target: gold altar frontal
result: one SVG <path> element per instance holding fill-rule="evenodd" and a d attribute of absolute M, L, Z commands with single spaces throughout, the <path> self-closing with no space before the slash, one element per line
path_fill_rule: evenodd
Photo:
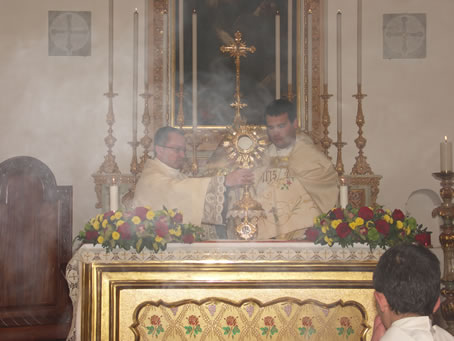
<path fill-rule="evenodd" d="M 315 246 L 311 243 L 281 242 L 235 242 L 213 243 L 207 242 L 192 244 L 170 244 L 167 250 L 158 254 L 145 250 L 140 253 L 133 251 L 117 250 L 107 253 L 103 248 L 85 245 L 76 252 L 67 269 L 67 278 L 74 307 L 73 325 L 67 340 L 274 340 L 370 340 L 372 323 L 376 313 L 372 285 L 372 272 L 383 250 L 370 251 L 366 246 L 345 249 Z"/>

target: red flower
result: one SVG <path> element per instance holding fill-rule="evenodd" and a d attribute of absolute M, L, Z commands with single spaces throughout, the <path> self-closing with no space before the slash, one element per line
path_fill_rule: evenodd
<path fill-rule="evenodd" d="M 139 217 L 140 217 L 141 220 L 145 220 L 146 219 L 146 215 L 148 211 L 145 207 L 136 207 L 134 211 L 134 214 Z"/>
<path fill-rule="evenodd" d="M 392 218 L 395 220 L 398 220 L 403 221 L 405 219 L 405 215 L 404 214 L 401 210 L 397 209 L 395 209 L 392 214 Z"/>
<path fill-rule="evenodd" d="M 367 235 L 368 231 L 368 228 L 365 226 L 361 226 L 359 230 L 360 234 L 363 235 Z"/>
<path fill-rule="evenodd" d="M 319 231 L 317 229 L 313 228 L 308 228 L 305 232 L 306 240 L 312 241 L 313 242 L 317 239 L 319 235 Z"/>
<path fill-rule="evenodd" d="M 267 316 L 264 318 L 264 322 L 265 326 L 267 326 L 271 327 L 275 325 L 274 320 L 271 316 Z"/>
<path fill-rule="evenodd" d="M 229 316 L 226 318 L 226 322 L 228 326 L 232 326 L 232 327 L 237 325 L 237 323 L 235 317 L 231 316 Z"/>
<path fill-rule="evenodd" d="M 183 219 L 183 215 L 181 213 L 177 213 L 176 215 L 175 213 L 174 219 L 175 223 L 180 224 L 182 223 Z"/>
<path fill-rule="evenodd" d="M 350 327 L 351 325 L 350 321 L 348 317 L 342 317 L 340 320 L 340 322 L 341 326 L 346 327 Z"/>
<path fill-rule="evenodd" d="M 199 322 L 198 318 L 194 315 L 190 315 L 188 318 L 188 323 L 193 326 L 197 326 L 199 323 Z"/>
<path fill-rule="evenodd" d="M 103 216 L 104 219 L 108 219 L 109 218 L 116 213 L 113 211 L 107 211 L 109 212 L 105 212 Z"/>
<path fill-rule="evenodd" d="M 358 216 L 365 220 L 365 221 L 370 220 L 373 218 L 373 211 L 368 207 L 361 207 L 358 212 Z"/>
<path fill-rule="evenodd" d="M 150 323 L 154 326 L 159 326 L 161 324 L 160 317 L 156 315 L 154 315 L 150 317 Z"/>
<path fill-rule="evenodd" d="M 375 223 L 377 231 L 385 236 L 389 234 L 390 229 L 390 225 L 384 220 L 380 219 Z"/>
<path fill-rule="evenodd" d="M 422 245 L 425 246 L 430 246 L 431 244 L 431 236 L 430 232 L 423 232 L 416 235 L 415 236 L 415 241 L 416 241 Z"/>
<path fill-rule="evenodd" d="M 336 219 L 343 219 L 344 217 L 343 209 L 339 208 L 337 208 L 332 211 L 333 212 Z"/>
<path fill-rule="evenodd" d="M 184 243 L 188 243 L 189 244 L 193 243 L 195 239 L 192 233 L 188 233 L 184 235 L 183 235 L 182 239 Z"/>
<path fill-rule="evenodd" d="M 303 317 L 302 321 L 302 325 L 306 327 L 311 327 L 312 325 L 312 319 L 310 317 L 306 316 L 304 317 Z"/>
<path fill-rule="evenodd" d="M 98 231 L 94 230 L 90 231 L 87 231 L 86 234 L 86 239 L 90 241 L 95 240 L 97 239 L 99 235 Z"/>
<path fill-rule="evenodd" d="M 156 223 L 156 234 L 161 237 L 165 237 L 168 233 L 169 230 L 166 217 L 160 217 L 158 221 Z"/>
<path fill-rule="evenodd" d="M 347 223 L 343 222 L 344 223 L 340 223 L 336 229 L 336 232 L 340 238 L 344 238 L 348 236 L 352 231 L 348 225 Z"/>
<path fill-rule="evenodd" d="M 124 223 L 118 227 L 117 232 L 119 232 L 121 236 L 121 238 L 127 240 L 131 239 L 131 229 L 130 225 L 126 222 Z"/>

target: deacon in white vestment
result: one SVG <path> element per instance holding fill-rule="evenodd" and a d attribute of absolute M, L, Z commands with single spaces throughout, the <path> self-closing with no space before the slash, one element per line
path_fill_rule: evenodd
<path fill-rule="evenodd" d="M 253 175 L 251 171 L 243 169 L 232 172 L 225 176 L 221 176 L 197 178 L 191 178 L 181 172 L 185 158 L 185 139 L 183 134 L 180 130 L 170 127 L 161 127 L 155 134 L 154 144 L 156 157 L 147 161 L 136 187 L 133 203 L 134 206 L 149 206 L 155 209 L 162 209 L 164 205 L 169 209 L 177 209 L 182 212 L 184 222 L 205 226 L 205 239 L 216 239 L 215 224 L 221 224 L 225 188 L 247 184 L 253 182 Z"/>
<path fill-rule="evenodd" d="M 265 118 L 268 136 L 271 143 L 268 147 L 263 158 L 262 167 L 255 169 L 255 198 L 262 206 L 267 216 L 259 218 L 257 223 L 258 229 L 257 239 L 262 240 L 271 238 L 288 240 L 295 239 L 303 239 L 305 228 L 312 226 L 315 217 L 333 208 L 338 201 L 338 176 L 331 162 L 320 149 L 316 146 L 308 135 L 297 132 L 296 110 L 292 103 L 283 99 L 273 101 L 266 109 Z"/>
<path fill-rule="evenodd" d="M 454 337 L 443 329 L 437 326 L 433 326 L 429 316 L 440 307 L 440 280 L 441 274 L 439 260 L 430 250 L 420 245 L 406 244 L 399 244 L 387 250 L 380 258 L 373 275 L 374 293 L 379 314 L 375 320 L 372 341 L 454 341 Z"/>

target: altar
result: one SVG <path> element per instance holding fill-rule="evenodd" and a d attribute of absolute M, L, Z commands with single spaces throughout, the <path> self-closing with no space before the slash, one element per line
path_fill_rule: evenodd
<path fill-rule="evenodd" d="M 376 263 L 384 250 L 378 249 L 371 251 L 366 245 L 353 248 L 324 247 L 304 242 L 203 242 L 191 244 L 169 244 L 166 251 L 157 253 L 145 249 L 140 253 L 118 249 L 108 252 L 100 246 L 84 245 L 76 252 L 67 267 L 66 276 L 74 309 L 73 321 L 68 340 L 186 340 L 190 339 L 211 340 L 298 340 L 370 340 L 374 317 L 376 312 L 373 294 L 372 276 Z"/>

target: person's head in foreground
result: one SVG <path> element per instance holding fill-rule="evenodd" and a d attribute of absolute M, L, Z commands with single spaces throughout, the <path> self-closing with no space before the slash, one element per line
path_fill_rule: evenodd
<path fill-rule="evenodd" d="M 156 131 L 154 141 L 154 145 L 156 156 L 159 160 L 168 166 L 175 169 L 181 169 L 184 165 L 186 146 L 185 139 L 183 133 L 179 130 L 172 127 L 166 126 L 160 128 Z"/>
<path fill-rule="evenodd" d="M 434 333 L 441 337 L 433 340 L 451 340 L 452 336 L 439 328 L 434 330 L 428 317 L 440 307 L 440 263 L 436 256 L 429 250 L 421 245 L 407 244 L 399 244 L 387 250 L 381 257 L 374 272 L 373 281 L 378 312 L 380 319 L 376 318 L 374 333 L 381 327 L 383 338 L 372 338 L 372 340 L 393 340 L 401 336 L 405 340 L 427 340 L 424 337 L 420 339 L 421 335 L 430 336 Z M 377 321 L 382 325 L 377 329 Z"/>
<path fill-rule="evenodd" d="M 283 99 L 278 99 L 270 103 L 265 110 L 265 119 L 268 135 L 270 140 L 276 147 L 281 149 L 289 147 L 292 144 L 296 137 L 297 123 L 295 106 L 287 100 Z"/>

